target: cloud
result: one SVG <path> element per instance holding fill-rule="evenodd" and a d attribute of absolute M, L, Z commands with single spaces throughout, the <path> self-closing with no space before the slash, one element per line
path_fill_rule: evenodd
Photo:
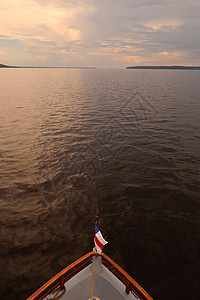
<path fill-rule="evenodd" d="M 153 29 L 154 30 L 158 30 L 162 29 L 163 30 L 168 29 L 169 31 L 173 30 L 177 28 L 184 23 L 178 19 L 157 19 L 156 21 L 156 19 L 144 25 L 146 26 Z"/>
<path fill-rule="evenodd" d="M 3 5 L 3 8 L 1 6 L 1 10 L 3 9 L 3 13 L 1 16 L 1 29 L 4 35 L 10 36 L 13 38 L 23 40 L 29 39 L 33 39 L 45 41 L 53 41 L 57 42 L 65 40 L 65 41 L 79 39 L 80 37 L 80 31 L 76 27 L 80 25 L 78 21 L 78 16 L 87 12 L 91 9 L 88 5 L 76 5 L 71 3 L 68 5 L 63 6 L 65 7 L 58 6 L 59 1 L 44 1 L 43 4 L 38 1 L 28 0 L 7 0 L 7 6 Z M 44 3 L 46 4 L 44 8 Z"/>
<path fill-rule="evenodd" d="M 8 0 L 0 4 L 0 17 L 1 21 L 0 42 L 1 50 L 6 58 L 4 47 L 9 47 L 12 51 L 14 64 L 18 64 L 18 60 L 24 55 L 26 59 L 25 63 L 31 64 L 44 65 L 44 61 L 48 65 L 64 64 L 77 65 L 95 65 L 99 67 L 123 67 L 129 64 L 172 64 L 200 64 L 199 50 L 200 46 L 199 38 L 200 34 L 200 5 L 199 0 L 179 0 L 175 1 L 169 0 L 108 0 L 96 1 L 76 0 L 72 1 L 62 0 Z M 10 55 L 6 60 L 9 64 Z"/>

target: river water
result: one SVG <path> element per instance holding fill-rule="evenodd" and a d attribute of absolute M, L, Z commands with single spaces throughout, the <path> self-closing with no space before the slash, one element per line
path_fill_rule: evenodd
<path fill-rule="evenodd" d="M 165 70 L 43 69 L 0 69 L 0 253 L 0 299 L 24 299 L 59 271 L 79 257 L 92 250 L 95 216 L 99 214 L 99 227 L 108 243 L 104 251 L 121 266 L 157 300 L 199 299 L 200 294 L 200 251 L 199 244 L 200 228 L 199 223 L 200 203 L 199 199 L 200 183 L 200 71 Z"/>

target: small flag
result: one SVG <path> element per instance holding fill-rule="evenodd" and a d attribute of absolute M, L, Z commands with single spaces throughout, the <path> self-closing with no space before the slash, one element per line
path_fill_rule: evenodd
<path fill-rule="evenodd" d="M 94 238 L 95 248 L 97 253 L 101 254 L 101 253 L 103 249 L 104 245 L 108 243 L 103 237 L 97 225 L 95 223 L 95 234 Z"/>

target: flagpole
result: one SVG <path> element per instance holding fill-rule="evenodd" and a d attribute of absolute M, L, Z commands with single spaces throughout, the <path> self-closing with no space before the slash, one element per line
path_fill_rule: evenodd
<path fill-rule="evenodd" d="M 90 300 L 92 300 L 93 289 L 94 285 L 94 281 L 95 275 L 96 265 L 97 255 L 95 255 L 94 269 L 93 273 L 93 277 L 92 284 L 91 293 Z M 96 216 L 96 220 L 95 223 L 98 227 L 98 216 Z"/>
<path fill-rule="evenodd" d="M 98 226 L 98 221 L 99 217 L 97 215 L 96 218 L 95 224 Z"/>

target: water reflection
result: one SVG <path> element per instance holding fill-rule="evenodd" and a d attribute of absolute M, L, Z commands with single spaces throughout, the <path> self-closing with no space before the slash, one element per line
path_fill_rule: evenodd
<path fill-rule="evenodd" d="M 199 79 L 196 72 L 180 72 L 135 70 L 130 72 L 126 70 L 97 70 L 12 69 L 0 70 L 1 78 L 1 143 L 0 161 L 1 171 L 0 191 L 1 201 L 1 232 L 0 265 L 8 271 L 1 274 L 2 289 L 1 296 L 8 299 L 23 299 L 58 271 L 86 252 L 92 250 L 93 230 L 93 221 L 96 214 L 100 215 L 100 225 L 109 243 L 105 251 L 143 285 L 154 298 L 161 299 L 198 298 L 198 269 L 200 262 L 198 256 L 199 174 L 199 126 L 197 121 L 199 104 Z"/>

